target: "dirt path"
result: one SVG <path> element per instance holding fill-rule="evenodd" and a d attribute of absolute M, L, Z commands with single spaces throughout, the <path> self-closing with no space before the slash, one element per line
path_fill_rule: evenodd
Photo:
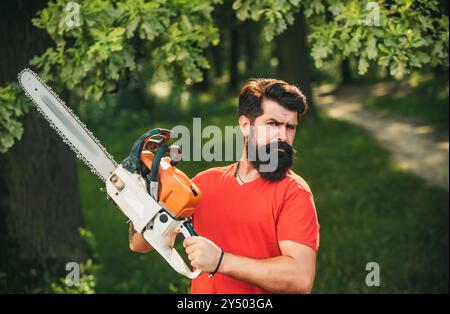
<path fill-rule="evenodd" d="M 365 128 L 380 144 L 391 152 L 392 161 L 400 168 L 411 172 L 423 178 L 430 184 L 449 189 L 449 141 L 448 132 L 439 132 L 432 126 L 416 120 L 399 117 L 388 116 L 380 111 L 370 110 L 361 107 L 361 102 L 369 97 L 403 93 L 408 89 L 403 83 L 390 82 L 388 83 L 379 83 L 372 86 L 364 87 L 359 86 L 355 87 L 349 86 L 342 88 L 338 91 L 334 91 L 332 86 L 322 86 L 316 90 L 315 99 L 318 106 L 326 111 L 329 116 L 337 119 L 347 121 Z"/>

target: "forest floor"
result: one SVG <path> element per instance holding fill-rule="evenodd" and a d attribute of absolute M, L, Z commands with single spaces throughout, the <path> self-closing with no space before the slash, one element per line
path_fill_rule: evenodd
<path fill-rule="evenodd" d="M 388 150 L 391 154 L 391 161 L 399 168 L 410 172 L 425 179 L 430 184 L 449 189 L 449 137 L 448 130 L 443 130 L 417 117 L 412 118 L 396 115 L 389 115 L 379 110 L 364 107 L 362 103 L 370 97 L 377 97 L 389 95 L 401 95 L 407 93 L 409 88 L 404 82 L 383 82 L 368 86 L 356 86 L 348 85 L 338 89 L 331 85 L 324 85 L 316 89 L 315 98 L 318 107 L 322 109 L 332 118 L 347 121 L 362 127 L 368 131 L 370 135 L 376 139 L 380 145 Z"/>

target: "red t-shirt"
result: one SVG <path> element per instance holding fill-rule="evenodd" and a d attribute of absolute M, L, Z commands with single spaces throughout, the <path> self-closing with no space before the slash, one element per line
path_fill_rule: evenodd
<path fill-rule="evenodd" d="M 202 200 L 196 208 L 193 217 L 194 228 L 200 236 L 211 240 L 226 252 L 255 259 L 263 259 L 282 255 L 277 241 L 290 240 L 310 247 L 317 252 L 319 244 L 319 226 L 312 194 L 306 182 L 291 170 L 285 178 L 277 182 L 269 182 L 261 177 L 241 186 L 234 176 L 237 163 L 227 166 L 208 169 L 196 175 L 193 181 L 202 192 Z M 197 278 L 192 280 L 191 293 L 245 293 L 251 294 L 268 292 L 256 286 L 219 273 L 215 274 L 212 278 L 208 278 L 208 273 L 203 273 Z"/>

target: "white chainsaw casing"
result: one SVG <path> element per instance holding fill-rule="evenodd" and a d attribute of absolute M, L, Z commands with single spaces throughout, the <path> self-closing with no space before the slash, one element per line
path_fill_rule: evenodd
<path fill-rule="evenodd" d="M 191 271 L 177 251 L 173 246 L 178 233 L 182 233 L 186 239 L 192 236 L 187 228 L 183 224 L 188 220 L 184 218 L 180 219 L 173 217 L 165 207 L 153 199 L 146 190 L 145 183 L 140 175 L 131 173 L 119 165 L 113 172 L 106 181 L 106 188 L 108 196 L 131 221 L 136 231 L 143 234 L 144 239 L 179 273 L 191 279 L 198 277 L 202 273 L 199 270 Z"/>
<path fill-rule="evenodd" d="M 141 178 L 138 174 L 133 174 L 126 170 L 120 165 L 119 165 L 106 181 L 106 189 L 108 195 L 125 215 L 131 220 L 137 232 L 142 232 L 145 227 L 156 215 L 163 207 L 151 197 L 146 190 Z"/>

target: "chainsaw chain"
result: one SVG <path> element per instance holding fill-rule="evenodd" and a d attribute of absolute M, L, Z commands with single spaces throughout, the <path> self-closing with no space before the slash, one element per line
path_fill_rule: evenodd
<path fill-rule="evenodd" d="M 91 172 L 98 176 L 101 180 L 105 182 L 108 178 L 103 177 L 92 165 L 78 150 L 66 137 L 52 121 L 48 117 L 34 100 L 24 87 L 21 81 L 21 76 L 25 71 L 31 74 L 41 82 L 44 86 L 57 100 L 72 117 L 85 131 L 113 164 L 117 167 L 118 165 L 114 159 L 100 143 L 100 142 L 92 133 L 80 119 L 73 113 L 72 109 L 65 104 L 65 103 L 39 76 L 30 69 L 26 68 L 18 74 L 18 80 L 27 97 L 31 100 L 37 109 L 44 117 L 49 123 L 51 128 L 53 128 L 62 139 L 64 143 L 68 145 L 75 153 L 77 158 L 81 160 L 87 165 Z"/>

